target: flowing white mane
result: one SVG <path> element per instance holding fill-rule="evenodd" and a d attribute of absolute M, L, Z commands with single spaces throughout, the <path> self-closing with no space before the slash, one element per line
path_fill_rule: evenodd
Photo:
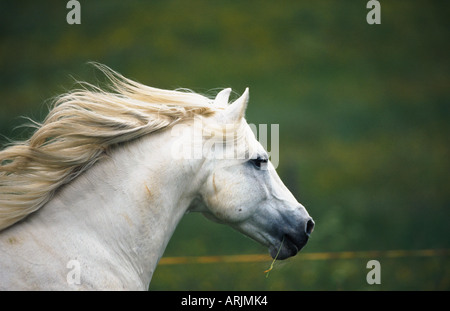
<path fill-rule="evenodd" d="M 218 107 L 212 105 L 213 100 L 193 92 L 164 90 L 150 87 L 126 78 L 103 65 L 93 64 L 104 73 L 111 83 L 110 90 L 103 90 L 87 83 L 79 83 L 83 87 L 57 97 L 50 112 L 42 124 L 35 123 L 36 131 L 29 140 L 16 143 L 0 152 L 0 230 L 10 226 L 40 208 L 51 199 L 57 189 L 66 184 L 85 171 L 105 154 L 109 148 L 120 143 L 129 141 L 171 126 L 181 121 L 191 119 L 197 116 L 209 116 L 214 114 Z"/>

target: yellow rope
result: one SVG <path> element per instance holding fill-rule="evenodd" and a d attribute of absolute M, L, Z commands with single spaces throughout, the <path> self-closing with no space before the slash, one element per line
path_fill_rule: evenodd
<path fill-rule="evenodd" d="M 332 252 L 300 253 L 292 259 L 297 260 L 330 260 L 334 259 L 375 258 L 390 258 L 413 257 L 425 257 L 446 256 L 450 256 L 450 249 L 424 249 L 420 250 L 399 250 L 377 251 L 354 251 Z M 263 254 L 249 254 L 245 255 L 234 255 L 212 256 L 165 257 L 160 260 L 159 265 L 199 264 L 218 263 L 238 263 L 261 262 L 266 262 L 271 259 L 269 255 Z M 270 271 L 275 260 L 273 260 L 271 267 L 268 271 Z"/>

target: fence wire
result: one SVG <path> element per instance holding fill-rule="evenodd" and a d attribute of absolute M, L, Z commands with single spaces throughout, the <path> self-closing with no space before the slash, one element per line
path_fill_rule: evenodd
<path fill-rule="evenodd" d="M 398 250 L 376 251 L 353 251 L 331 252 L 299 253 L 293 260 L 331 260 L 335 259 L 376 258 L 390 258 L 413 257 L 429 257 L 450 256 L 450 249 L 422 249 L 420 250 Z M 269 262 L 273 259 L 267 254 L 244 254 L 242 255 L 207 256 L 166 257 L 161 258 L 159 265 L 170 265 L 193 264 L 224 263 L 242 263 L 265 262 Z"/>

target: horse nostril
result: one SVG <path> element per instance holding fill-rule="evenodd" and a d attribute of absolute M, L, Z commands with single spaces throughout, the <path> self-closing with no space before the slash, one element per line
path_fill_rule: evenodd
<path fill-rule="evenodd" d="M 311 219 L 309 219 L 306 224 L 305 232 L 309 237 L 310 235 L 314 229 L 314 225 L 315 225 L 314 221 Z"/>

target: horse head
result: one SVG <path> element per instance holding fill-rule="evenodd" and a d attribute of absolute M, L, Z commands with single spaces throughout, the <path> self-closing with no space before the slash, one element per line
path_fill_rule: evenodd
<path fill-rule="evenodd" d="M 198 198 L 191 206 L 191 211 L 200 211 L 210 220 L 228 225 L 269 248 L 272 258 L 283 259 L 296 255 L 305 245 L 314 228 L 314 222 L 304 207 L 295 198 L 281 180 L 270 160 L 267 152 L 256 138 L 245 118 L 245 112 L 249 97 L 248 88 L 239 99 L 228 105 L 228 101 L 231 90 L 226 88 L 217 95 L 214 104 L 223 108 L 220 112 L 205 120 L 206 126 L 213 124 L 221 124 L 224 133 L 226 129 L 231 129 L 232 135 L 226 134 L 220 139 L 215 138 L 216 144 L 209 144 L 208 149 L 203 151 L 204 161 L 201 167 L 202 172 L 205 176 L 204 181 L 200 189 Z"/>

